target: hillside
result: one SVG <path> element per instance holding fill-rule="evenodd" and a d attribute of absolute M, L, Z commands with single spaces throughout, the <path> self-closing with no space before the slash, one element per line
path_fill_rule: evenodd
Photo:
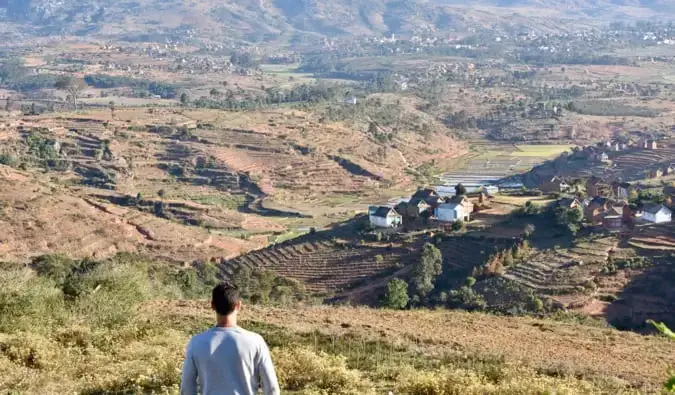
<path fill-rule="evenodd" d="M 546 20 L 556 19 L 560 24 L 557 28 L 566 29 L 567 18 L 586 18 L 589 24 L 594 17 L 606 21 L 619 18 L 646 18 L 672 10 L 665 1 L 640 2 L 636 1 L 559 1 L 554 3 L 537 1 L 484 1 L 479 3 L 462 1 L 423 1 L 403 2 L 396 0 L 344 0 L 327 2 L 314 0 L 299 1 L 277 0 L 229 2 L 203 1 L 195 5 L 185 1 L 168 2 L 153 0 L 111 3 L 98 0 L 74 1 L 33 0 L 29 1 L 3 0 L 0 4 L 4 20 L 10 24 L 9 31 L 31 35 L 69 34 L 136 41 L 162 41 L 167 38 L 177 41 L 196 39 L 215 40 L 226 39 L 229 43 L 244 42 L 304 42 L 327 36 L 385 35 L 392 33 L 403 34 L 426 31 L 466 32 L 477 26 L 485 28 L 511 25 L 550 30 Z M 501 17 L 512 14 L 511 22 L 507 22 Z"/>

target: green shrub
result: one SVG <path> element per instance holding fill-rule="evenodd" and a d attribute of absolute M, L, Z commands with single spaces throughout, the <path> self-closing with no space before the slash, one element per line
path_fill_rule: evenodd
<path fill-rule="evenodd" d="M 97 266 L 93 270 L 77 276 L 77 283 L 79 292 L 73 306 L 73 310 L 87 319 L 92 326 L 107 327 L 117 327 L 127 323 L 140 303 L 160 294 L 159 289 L 161 285 L 153 283 L 147 272 L 138 267 L 130 265 L 116 265 L 111 262 Z"/>
<path fill-rule="evenodd" d="M 58 363 L 59 349 L 58 344 L 42 336 L 31 333 L 21 332 L 5 337 L 0 337 L 0 355 L 2 355 L 17 365 L 32 369 L 48 369 L 53 367 Z"/>
<path fill-rule="evenodd" d="M 346 358 L 342 356 L 335 356 L 320 352 L 315 352 L 305 347 L 290 347 L 281 349 L 273 349 L 272 354 L 276 367 L 281 387 L 286 391 L 307 391 L 303 393 L 346 395 L 372 393 L 372 385 L 356 371 L 348 368 Z"/>
<path fill-rule="evenodd" d="M 408 290 L 408 284 L 404 281 L 400 279 L 392 279 L 387 285 L 384 297 L 382 302 L 383 306 L 394 309 L 403 309 L 407 306 L 409 301 Z"/>
<path fill-rule="evenodd" d="M 59 287 L 63 287 L 66 281 L 71 275 L 76 264 L 74 261 L 66 256 L 57 254 L 51 254 L 38 257 L 32 260 L 32 266 L 39 276 L 48 278 L 54 281 Z"/>
<path fill-rule="evenodd" d="M 0 332 L 11 333 L 22 330 L 29 330 L 33 332 L 47 332 L 55 322 L 63 320 L 65 316 L 65 309 L 62 292 L 52 280 L 45 278 L 37 277 L 31 269 L 20 269 L 18 270 L 0 271 L 0 314 Z"/>

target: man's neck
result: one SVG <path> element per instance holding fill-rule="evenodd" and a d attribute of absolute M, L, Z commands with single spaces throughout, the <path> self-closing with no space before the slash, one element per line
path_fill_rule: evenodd
<path fill-rule="evenodd" d="M 217 316 L 217 321 L 216 325 L 217 327 L 228 328 L 233 328 L 237 327 L 237 318 L 235 314 L 228 316 Z"/>

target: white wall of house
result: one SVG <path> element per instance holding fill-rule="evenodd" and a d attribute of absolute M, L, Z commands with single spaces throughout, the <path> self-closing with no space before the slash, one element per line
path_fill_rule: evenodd
<path fill-rule="evenodd" d="M 457 206 L 451 207 L 447 205 L 440 205 L 435 211 L 435 216 L 438 221 L 445 222 L 454 222 L 463 219 L 464 215 L 462 206 Z"/>
<path fill-rule="evenodd" d="M 667 209 L 663 209 L 655 214 L 644 212 L 643 217 L 647 221 L 655 223 L 662 223 L 671 222 L 672 217 L 672 213 Z"/>
<path fill-rule="evenodd" d="M 371 224 L 376 227 L 385 228 L 393 227 L 401 225 L 401 221 L 400 217 L 394 215 L 390 215 L 385 218 L 377 216 L 371 215 L 370 214 L 369 219 Z"/>

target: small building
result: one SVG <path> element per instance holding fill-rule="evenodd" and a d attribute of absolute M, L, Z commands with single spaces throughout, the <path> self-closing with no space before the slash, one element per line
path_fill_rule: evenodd
<path fill-rule="evenodd" d="M 604 180 L 600 178 L 595 176 L 591 176 L 586 183 L 586 191 L 588 196 L 603 196 L 607 195 L 610 188 L 608 184 L 604 182 Z"/>
<path fill-rule="evenodd" d="M 432 207 L 425 200 L 413 198 L 402 207 L 403 208 L 397 211 L 404 216 L 413 218 L 417 218 L 423 216 Z"/>
<path fill-rule="evenodd" d="M 358 101 L 356 97 L 352 96 L 344 99 L 344 104 L 355 105 L 356 105 Z"/>
<path fill-rule="evenodd" d="M 663 175 L 663 171 L 661 168 L 658 168 L 650 170 L 649 175 L 648 175 L 650 179 L 657 179 L 662 177 Z"/>
<path fill-rule="evenodd" d="M 599 154 L 598 159 L 599 161 L 604 162 L 608 162 L 610 159 L 607 153 L 605 152 L 603 152 Z"/>
<path fill-rule="evenodd" d="M 402 216 L 393 208 L 384 206 L 378 207 L 371 207 L 369 210 L 369 220 L 372 225 L 379 228 L 393 228 L 401 226 L 403 222 Z"/>
<path fill-rule="evenodd" d="M 466 212 L 464 207 L 460 204 L 456 203 L 443 203 L 436 208 L 434 213 L 437 220 L 443 222 L 450 222 L 463 221 L 468 222 L 470 219 L 470 212 Z"/>
<path fill-rule="evenodd" d="M 555 177 L 545 179 L 542 183 L 540 188 L 542 192 L 549 193 L 560 193 L 565 192 L 570 189 L 570 185 L 563 179 L 557 176 L 553 176 Z"/>
<path fill-rule="evenodd" d="M 452 198 L 448 199 L 447 203 L 452 203 L 457 204 L 463 207 L 464 212 L 469 214 L 473 212 L 475 207 L 473 202 L 466 196 L 465 195 L 461 195 L 459 196 L 453 196 Z"/>
<path fill-rule="evenodd" d="M 424 189 L 420 189 L 413 194 L 411 198 L 411 200 L 416 199 L 427 201 L 431 198 L 434 197 L 439 197 L 439 196 L 438 192 L 434 189 L 428 188 Z"/>
<path fill-rule="evenodd" d="M 566 209 L 583 208 L 584 206 L 583 202 L 581 201 L 577 198 L 561 198 L 563 199 L 559 199 L 556 203 L 557 207 L 562 207 Z"/>
<path fill-rule="evenodd" d="M 612 195 L 618 199 L 624 200 L 628 200 L 633 189 L 632 185 L 626 182 L 620 183 L 621 182 L 616 182 L 612 184 Z"/>
<path fill-rule="evenodd" d="M 664 175 L 672 175 L 674 172 L 675 174 L 675 164 L 669 164 L 663 169 Z"/>
<path fill-rule="evenodd" d="M 587 222 L 594 224 L 601 222 L 603 214 L 609 209 L 611 201 L 607 198 L 599 196 L 597 196 L 589 202 L 584 211 L 584 216 Z"/>
<path fill-rule="evenodd" d="M 642 218 L 646 221 L 653 223 L 666 223 L 671 222 L 672 218 L 672 211 L 668 208 L 662 204 L 648 204 L 643 209 L 643 214 Z"/>
<path fill-rule="evenodd" d="M 620 206 L 613 206 L 607 211 L 603 214 L 602 223 L 603 227 L 610 229 L 614 229 L 621 228 L 625 222 L 624 217 L 624 207 Z"/>
<path fill-rule="evenodd" d="M 645 148 L 651 150 L 657 150 L 658 148 L 658 144 L 656 140 L 647 140 Z"/>

